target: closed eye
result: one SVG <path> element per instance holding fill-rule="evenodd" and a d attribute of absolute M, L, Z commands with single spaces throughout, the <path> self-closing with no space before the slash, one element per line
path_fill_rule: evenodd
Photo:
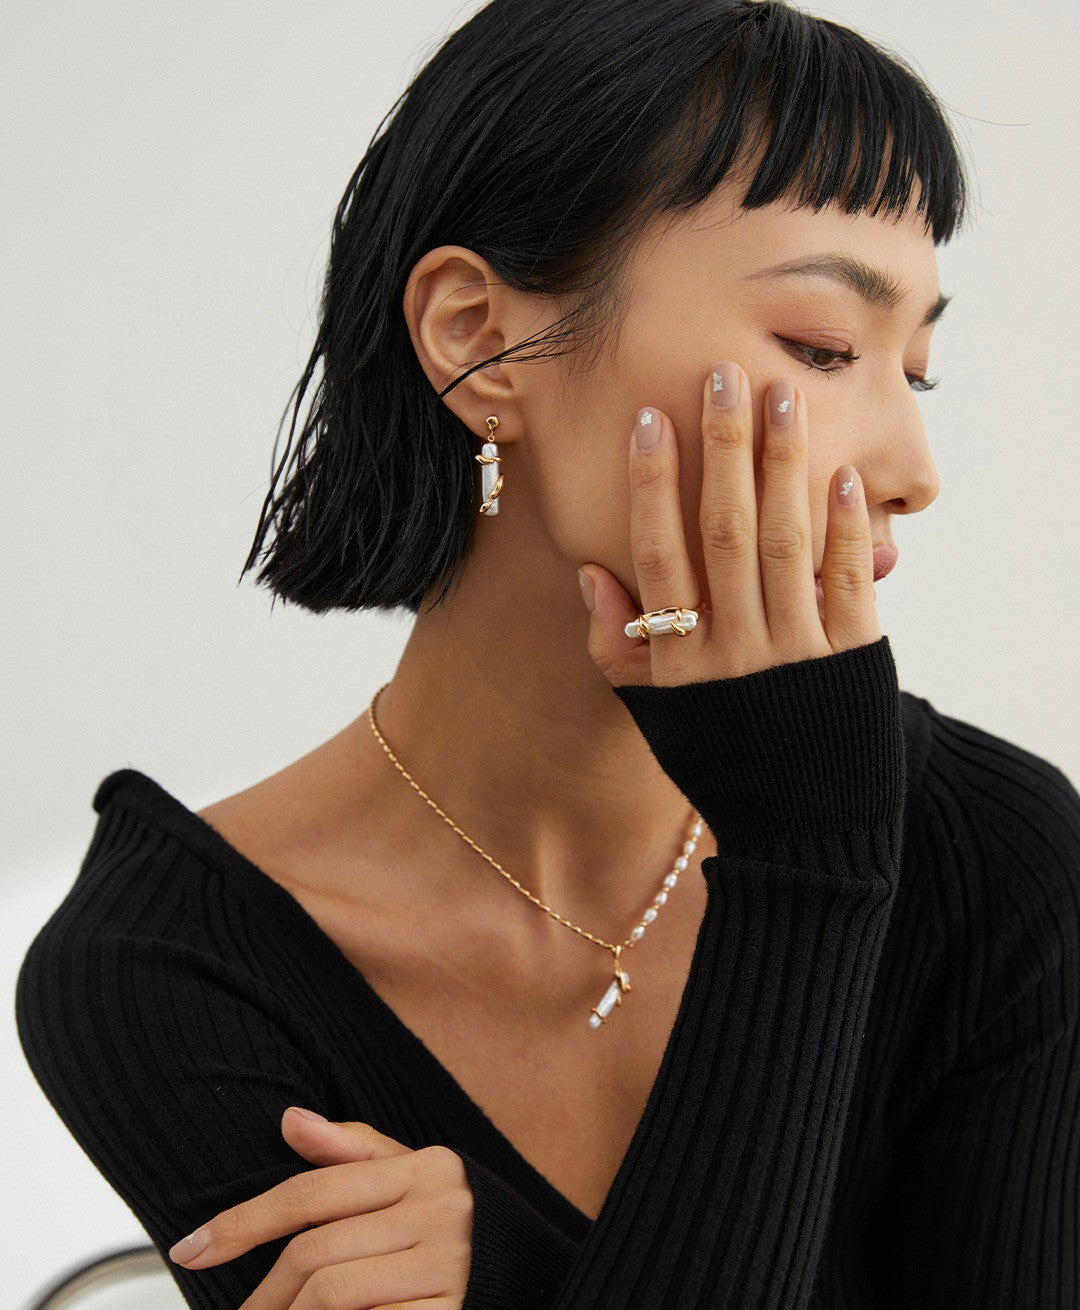
<path fill-rule="evenodd" d="M 792 353 L 809 367 L 826 375 L 843 372 L 861 356 L 848 351 L 840 351 L 819 347 L 796 341 L 774 334 L 780 342 L 790 349 Z M 910 387 L 916 391 L 925 391 L 933 389 L 939 385 L 940 379 L 928 379 L 919 375 L 905 374 Z"/>

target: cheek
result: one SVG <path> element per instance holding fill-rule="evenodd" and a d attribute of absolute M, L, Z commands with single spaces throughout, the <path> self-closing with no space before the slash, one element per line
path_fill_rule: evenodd
<path fill-rule="evenodd" d="M 594 561 L 623 578 L 629 555 L 629 496 L 628 463 L 631 426 L 622 422 L 622 415 L 597 403 L 596 398 L 580 397 L 568 405 L 554 400 L 537 405 L 529 420 L 544 439 L 528 449 L 528 476 L 537 516 L 558 554 L 571 561 Z"/>
<path fill-rule="evenodd" d="M 528 451 L 529 478 L 540 518 L 558 554 L 567 560 L 594 560 L 625 582 L 633 579 L 629 537 L 630 499 L 628 472 L 629 445 L 636 408 L 627 404 L 625 391 L 596 376 L 570 387 L 541 388 L 531 400 L 529 421 L 545 440 Z M 699 520 L 703 468 L 699 409 L 682 413 L 668 412 L 676 426 L 680 452 L 680 500 L 684 532 L 692 564 L 702 581 L 705 575 Z M 845 461 L 835 444 L 811 429 L 808 456 L 808 487 L 814 566 L 818 570 L 824 552 L 828 488 L 834 469 Z M 762 495 L 761 454 L 764 422 L 758 397 L 754 406 L 754 451 L 755 485 L 758 506 Z M 641 403 L 661 403 L 646 394 Z"/>

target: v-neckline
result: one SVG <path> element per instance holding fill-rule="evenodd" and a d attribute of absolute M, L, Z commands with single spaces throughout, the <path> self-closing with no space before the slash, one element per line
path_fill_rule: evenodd
<path fill-rule="evenodd" d="M 134 768 L 122 768 L 103 778 L 94 797 L 94 808 L 100 812 L 108 802 L 126 805 L 170 831 L 210 865 L 231 875 L 235 889 L 260 901 L 261 925 L 277 923 L 293 951 L 305 950 L 318 956 L 321 967 L 334 972 L 343 1002 L 356 1006 L 357 994 L 370 1018 L 382 1027 L 386 1042 L 382 1048 L 407 1065 L 411 1076 L 423 1082 L 441 1084 L 441 1092 L 450 1099 L 449 1116 L 466 1125 L 464 1150 L 499 1173 L 532 1204 L 574 1240 L 581 1244 L 596 1221 L 579 1208 L 522 1154 L 415 1031 L 410 1028 L 293 894 L 234 846 L 219 831 L 150 776 Z M 474 1143 L 483 1147 L 483 1159 L 471 1149 Z"/>
<path fill-rule="evenodd" d="M 168 830 L 210 866 L 229 874 L 237 891 L 258 901 L 261 925 L 276 925 L 294 950 L 307 948 L 336 980 L 343 1005 L 355 1005 L 358 997 L 372 1023 L 381 1027 L 393 1059 L 400 1059 L 415 1078 L 436 1083 L 450 1102 L 450 1116 L 463 1126 L 461 1148 L 500 1175 L 545 1217 L 581 1245 L 596 1222 L 581 1210 L 523 1155 L 416 1033 L 401 1018 L 303 906 L 282 884 L 278 883 L 206 821 L 147 774 L 133 768 L 122 768 L 104 777 L 95 794 L 92 807 L 100 813 L 113 800 Z M 900 690 L 907 762 L 907 806 L 920 804 L 918 796 L 929 749 L 928 701 Z M 651 1116 L 683 1010 L 697 978 L 702 941 L 710 921 L 711 894 L 706 877 L 706 904 L 682 998 L 648 1099 L 623 1162 L 636 1152 L 645 1121 Z M 908 808 L 906 821 L 918 820 Z"/>

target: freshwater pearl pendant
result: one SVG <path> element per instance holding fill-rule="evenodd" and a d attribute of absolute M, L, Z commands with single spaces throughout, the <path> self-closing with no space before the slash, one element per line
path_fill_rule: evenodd
<path fill-rule="evenodd" d="M 588 1022 L 591 1028 L 598 1029 L 606 1022 L 607 1017 L 617 1005 L 621 1005 L 622 995 L 632 990 L 629 975 L 622 967 L 620 957 L 624 945 L 631 947 L 643 936 L 648 925 L 655 921 L 661 908 L 667 903 L 669 893 L 677 885 L 679 873 L 688 866 L 689 858 L 694 852 L 702 830 L 702 822 L 698 818 L 691 829 L 691 835 L 683 844 L 682 853 L 676 860 L 672 871 L 664 878 L 662 889 L 653 897 L 653 905 L 646 910 L 641 920 L 632 931 L 628 943 L 609 946 L 614 956 L 614 977 L 597 1006 L 591 1010 Z"/>

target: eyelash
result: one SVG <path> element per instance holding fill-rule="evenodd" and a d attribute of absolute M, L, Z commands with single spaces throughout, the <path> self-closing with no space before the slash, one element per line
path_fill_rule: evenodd
<path fill-rule="evenodd" d="M 827 376 L 842 371 L 845 364 L 849 364 L 860 358 L 860 355 L 812 346 L 779 336 L 776 338 L 794 350 L 808 367 Z M 914 375 L 905 375 L 913 391 L 927 391 L 939 386 L 939 379 L 928 379 Z M 832 360 L 839 360 L 845 362 L 839 367 L 830 368 L 814 362 L 811 356 L 826 356 Z"/>

